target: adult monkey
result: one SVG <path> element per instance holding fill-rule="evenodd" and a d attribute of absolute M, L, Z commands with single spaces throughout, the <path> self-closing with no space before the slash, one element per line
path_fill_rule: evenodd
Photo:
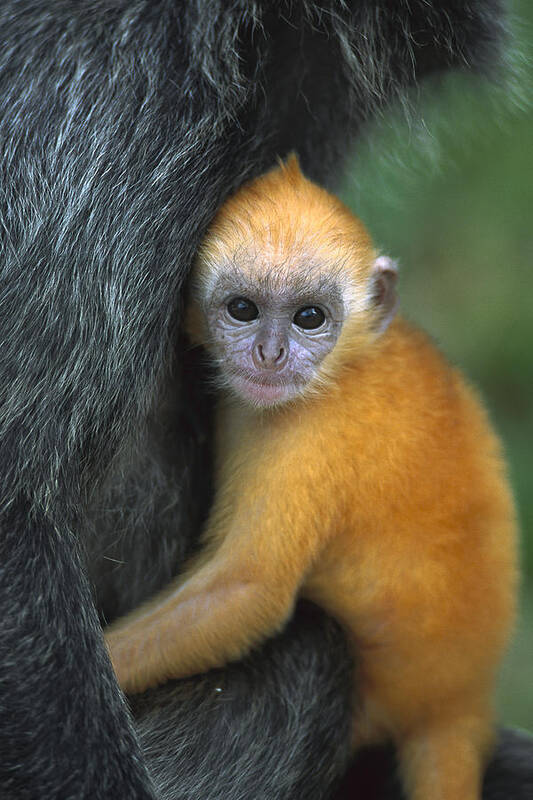
<path fill-rule="evenodd" d="M 243 665 L 146 695 L 136 701 L 137 731 L 130 721 L 106 656 L 87 571 L 92 578 L 100 618 L 111 620 L 165 583 L 194 539 L 207 496 L 208 411 L 174 322 L 184 276 L 208 222 L 228 192 L 293 148 L 313 178 L 330 181 L 360 124 L 385 101 L 427 73 L 456 65 L 480 68 L 489 60 L 498 36 L 500 0 L 380 2 L 367 0 L 279 3 L 239 0 L 38 2 L 34 0 L 3 0 L 0 4 L 0 453 L 0 620 L 0 795 L 4 798 L 136 798 L 327 797 L 346 766 L 348 666 L 342 636 L 322 615 L 303 608 L 290 631 Z M 505 759 L 507 796 L 520 796 L 513 743 Z"/>

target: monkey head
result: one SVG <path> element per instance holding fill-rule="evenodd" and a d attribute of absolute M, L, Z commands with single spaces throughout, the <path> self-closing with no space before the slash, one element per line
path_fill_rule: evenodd
<path fill-rule="evenodd" d="M 396 307 L 395 290 L 396 266 L 390 258 L 377 255 L 362 223 L 337 199 L 305 178 L 294 155 L 288 162 L 243 187 L 223 205 L 210 228 L 199 253 L 192 280 L 192 298 L 188 327 L 193 338 L 205 345 L 216 362 L 225 386 L 245 402 L 259 408 L 276 406 L 317 390 L 336 374 L 348 354 L 363 353 L 387 327 Z"/>

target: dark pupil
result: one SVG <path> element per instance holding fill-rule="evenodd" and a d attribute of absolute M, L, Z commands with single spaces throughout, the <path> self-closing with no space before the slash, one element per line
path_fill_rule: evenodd
<path fill-rule="evenodd" d="M 230 301 L 227 306 L 227 310 L 231 317 L 239 321 L 251 321 L 257 318 L 259 313 L 256 305 L 251 301 L 245 298 L 238 297 Z"/>
<path fill-rule="evenodd" d="M 317 307 L 310 306 L 301 309 L 294 315 L 294 323 L 299 327 L 306 330 L 315 329 L 321 326 L 326 318 L 323 311 Z"/>

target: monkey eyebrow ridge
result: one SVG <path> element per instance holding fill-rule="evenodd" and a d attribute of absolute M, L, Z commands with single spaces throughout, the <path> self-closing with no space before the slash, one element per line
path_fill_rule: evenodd
<path fill-rule="evenodd" d="M 251 296 L 267 303 L 275 295 L 290 306 L 324 302 L 335 307 L 343 307 L 342 281 L 336 279 L 335 275 L 324 273 L 321 265 L 313 266 L 307 265 L 302 269 L 292 268 L 287 264 L 288 259 L 281 263 L 274 265 L 266 272 L 256 274 L 252 264 L 248 269 L 234 263 L 234 261 L 218 266 L 218 278 L 210 295 L 211 302 L 221 302 L 228 294 Z"/>

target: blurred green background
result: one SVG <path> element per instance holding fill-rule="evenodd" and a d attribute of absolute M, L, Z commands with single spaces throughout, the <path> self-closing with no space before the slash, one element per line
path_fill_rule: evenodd
<path fill-rule="evenodd" d="M 389 112 L 373 125 L 356 149 L 342 197 L 362 217 L 383 251 L 400 259 L 400 294 L 403 313 L 427 329 L 454 363 L 460 364 L 483 393 L 496 426 L 505 443 L 521 523 L 523 574 L 520 616 L 511 649 L 502 671 L 498 704 L 502 721 L 533 730 L 533 291 L 533 3 L 529 0 L 511 2 L 511 36 L 504 79 L 495 84 L 458 74 L 428 86 L 411 98 L 412 112 L 405 114 L 405 107 Z"/>

